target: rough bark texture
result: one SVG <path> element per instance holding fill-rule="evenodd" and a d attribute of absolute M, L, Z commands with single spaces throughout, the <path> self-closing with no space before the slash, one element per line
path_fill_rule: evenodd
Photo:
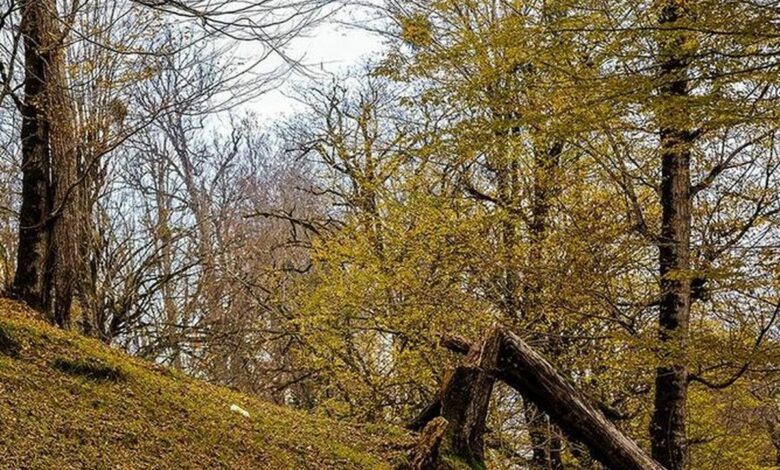
<path fill-rule="evenodd" d="M 662 470 L 662 466 L 651 458 L 633 441 L 624 435 L 594 406 L 559 374 L 550 363 L 532 349 L 518 337 L 508 331 L 499 330 L 502 337 L 499 358 L 499 368 L 498 377 L 514 388 L 548 415 L 566 434 L 588 446 L 595 457 L 610 468 L 629 470 Z"/>
<path fill-rule="evenodd" d="M 449 424 L 444 418 L 436 417 L 427 424 L 423 430 L 417 443 L 411 453 L 410 460 L 412 470 L 438 470 L 443 468 L 440 457 L 440 448 Z"/>
<path fill-rule="evenodd" d="M 23 182 L 17 269 L 14 286 L 17 295 L 32 307 L 48 316 L 51 321 L 63 327 L 69 326 L 71 304 L 79 271 L 78 264 L 81 260 L 79 245 L 79 193 L 74 114 L 68 89 L 63 46 L 64 36 L 55 0 L 28 0 L 20 3 L 22 33 L 24 37 L 25 57 L 25 90 L 22 109 L 23 120 L 21 133 Z"/>
<path fill-rule="evenodd" d="M 441 416 L 449 423 L 443 448 L 448 455 L 477 468 L 484 466 L 484 437 L 489 406 L 495 380 L 493 373 L 497 363 L 500 344 L 500 336 L 497 329 L 492 329 L 477 347 L 471 348 L 464 366 L 459 366 L 447 374 L 441 393 Z"/>
<path fill-rule="evenodd" d="M 78 140 L 74 126 L 75 111 L 72 106 L 72 101 L 69 91 L 64 55 L 60 43 L 64 39 L 58 39 L 57 49 L 60 51 L 51 66 L 52 72 L 47 112 L 51 124 L 50 145 L 52 157 L 52 185 L 54 197 L 54 212 L 52 221 L 54 310 L 55 323 L 64 328 L 69 328 L 71 324 L 71 309 L 80 278 L 85 272 L 82 265 L 84 258 L 82 241 L 86 239 L 85 227 L 84 186 L 79 180 L 78 155 Z M 51 33 L 61 38 L 63 33 L 56 26 Z"/>
<path fill-rule="evenodd" d="M 50 177 L 52 163 L 49 146 L 50 127 L 45 108 L 48 90 L 49 64 L 55 60 L 55 52 L 47 46 L 50 41 L 46 28 L 47 18 L 46 6 L 52 6 L 53 1 L 28 1 L 20 3 L 21 19 L 21 31 L 23 35 L 25 66 L 24 93 L 22 111 L 21 145 L 22 151 L 22 200 L 19 225 L 19 243 L 14 288 L 17 296 L 37 311 L 48 312 L 50 304 L 50 285 L 51 273 L 49 216 L 53 207 L 53 198 Z"/>
<path fill-rule="evenodd" d="M 570 438 L 588 447 L 593 457 L 601 462 L 609 468 L 625 470 L 664 470 L 663 466 L 651 458 L 633 441 L 620 432 L 604 415 L 558 373 L 551 364 L 517 336 L 501 328 L 493 328 L 482 344 L 499 344 L 495 369 L 491 368 L 482 368 L 484 372 L 492 369 L 495 377 L 517 390 L 522 396 L 548 415 L 553 422 Z M 451 340 L 445 338 L 441 344 L 459 353 L 463 351 L 465 342 L 459 338 Z M 472 357 L 476 348 L 472 347 L 469 352 Z"/>
<path fill-rule="evenodd" d="M 659 308 L 659 336 L 664 354 L 656 373 L 654 411 L 650 429 L 653 457 L 670 470 L 684 469 L 686 460 L 686 405 L 688 380 L 685 356 L 691 300 L 690 261 L 691 217 L 691 179 L 690 170 L 692 135 L 684 120 L 685 113 L 680 101 L 689 94 L 687 75 L 688 59 L 683 49 L 687 47 L 685 34 L 669 31 L 660 41 L 661 64 L 660 81 L 661 108 L 658 114 L 660 126 L 662 178 L 661 187 L 662 224 L 659 251 L 659 259 L 661 282 L 661 300 Z M 679 0 L 665 1 L 660 14 L 660 24 L 666 28 L 683 20 L 684 8 Z"/>

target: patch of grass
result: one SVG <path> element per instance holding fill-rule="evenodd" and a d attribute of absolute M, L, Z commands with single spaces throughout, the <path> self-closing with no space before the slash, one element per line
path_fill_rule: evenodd
<path fill-rule="evenodd" d="M 6 333 L 8 351 L 17 351 L 19 360 L 7 360 L 3 352 L 0 359 L 0 469 L 105 468 L 128 470 L 143 469 L 393 469 L 402 461 L 414 438 L 403 430 L 390 427 L 335 421 L 267 403 L 258 399 L 193 379 L 173 370 L 125 355 L 97 341 L 55 328 L 36 319 L 19 304 L 0 298 L 0 330 Z M 229 410 L 234 404 L 249 412 L 248 418 Z"/>
<path fill-rule="evenodd" d="M 52 361 L 52 367 L 64 373 L 77 376 L 82 376 L 89 379 L 97 381 L 107 381 L 118 382 L 125 379 L 125 375 L 119 367 L 108 364 L 101 360 L 89 357 L 72 359 L 58 356 Z"/>

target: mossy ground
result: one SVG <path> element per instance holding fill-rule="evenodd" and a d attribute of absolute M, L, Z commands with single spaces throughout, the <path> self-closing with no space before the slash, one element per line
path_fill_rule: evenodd
<path fill-rule="evenodd" d="M 270 404 L 186 377 L 174 371 L 127 356 L 96 341 L 54 328 L 34 319 L 30 312 L 17 303 L 0 299 L 0 468 L 5 469 L 225 469 L 392 468 L 401 462 L 411 438 L 401 430 L 331 421 Z M 233 403 L 248 411 L 250 419 L 229 410 Z"/>

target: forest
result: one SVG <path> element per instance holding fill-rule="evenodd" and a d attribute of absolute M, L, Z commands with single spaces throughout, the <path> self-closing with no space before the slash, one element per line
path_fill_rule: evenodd
<path fill-rule="evenodd" d="M 388 428 L 409 440 L 388 467 L 366 462 L 362 468 L 585 470 L 780 469 L 780 0 L 0 0 L 0 298 L 0 350 L 0 449 L 21 431 L 12 375 L 31 354 L 63 354 L 59 334 L 92 351 L 120 351 L 186 384 L 203 382 L 328 423 L 327 430 L 361 428 L 352 440 L 380 441 Z M 304 38 L 316 41 L 325 27 L 381 42 L 381 50 L 345 67 L 327 70 L 297 45 Z M 179 463 L 187 468 L 353 468 L 324 460 L 272 465 L 215 459 L 212 463 Z M 150 458 L 118 464 L 6 463 L 1 468 L 170 468 Z M 46 330 L 41 339 L 25 339 L 4 304 L 31 310 Z M 270 93 L 284 93 L 290 110 L 272 115 L 261 108 Z M 90 390 L 134 375 L 92 371 Z M 80 373 L 83 365 L 46 360 L 54 369 Z"/>

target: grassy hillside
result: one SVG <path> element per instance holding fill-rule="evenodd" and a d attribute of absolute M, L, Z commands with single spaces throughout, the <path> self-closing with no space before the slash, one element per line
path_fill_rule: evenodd
<path fill-rule="evenodd" d="M 282 468 L 391 468 L 402 461 L 409 437 L 399 430 L 329 421 L 276 406 L 221 388 L 188 378 L 177 372 L 126 356 L 95 341 L 53 328 L 32 318 L 31 313 L 18 304 L 0 298 L 0 468 L 137 469 L 229 468 L 233 469 Z M 249 412 L 249 418 L 230 410 L 232 404 Z"/>

